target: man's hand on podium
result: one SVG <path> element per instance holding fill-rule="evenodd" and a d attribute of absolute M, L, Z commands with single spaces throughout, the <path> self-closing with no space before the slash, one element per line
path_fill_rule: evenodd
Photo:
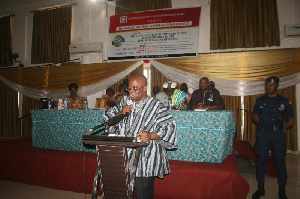
<path fill-rule="evenodd" d="M 152 132 L 142 131 L 138 133 L 138 135 L 140 138 L 142 142 L 149 142 L 151 140 L 160 140 L 161 138 L 156 132 Z"/>

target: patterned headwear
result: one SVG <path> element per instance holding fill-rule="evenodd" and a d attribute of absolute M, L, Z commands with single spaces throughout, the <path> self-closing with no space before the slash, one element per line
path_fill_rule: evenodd
<path fill-rule="evenodd" d="M 173 88 L 176 88 L 177 84 L 177 83 L 170 81 L 168 82 L 167 82 L 163 84 L 163 88 L 171 88 L 169 89 Z"/>

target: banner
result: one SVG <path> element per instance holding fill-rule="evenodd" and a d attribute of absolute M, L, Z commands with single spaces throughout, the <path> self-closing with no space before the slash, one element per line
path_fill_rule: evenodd
<path fill-rule="evenodd" d="M 199 24 L 201 8 L 199 6 L 194 8 L 187 8 L 173 9 L 157 10 L 127 14 L 117 15 L 110 17 L 109 39 L 108 46 L 108 61 L 131 60 L 139 59 L 164 58 L 190 56 L 197 56 L 198 52 L 199 28 Z"/>

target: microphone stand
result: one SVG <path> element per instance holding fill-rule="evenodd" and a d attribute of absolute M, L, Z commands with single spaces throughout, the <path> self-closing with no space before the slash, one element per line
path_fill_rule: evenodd
<path fill-rule="evenodd" d="M 91 135 L 97 135 L 95 134 L 101 133 L 98 135 L 105 135 L 107 131 L 106 132 L 106 128 L 102 128 L 90 134 Z"/>

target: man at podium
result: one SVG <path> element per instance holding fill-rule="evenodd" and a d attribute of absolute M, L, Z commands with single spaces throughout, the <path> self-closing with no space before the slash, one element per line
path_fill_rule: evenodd
<path fill-rule="evenodd" d="M 117 125 L 117 133 L 122 136 L 137 137 L 143 142 L 147 142 L 148 146 L 142 148 L 136 172 L 135 189 L 135 195 L 137 199 L 149 199 L 154 197 L 154 183 L 155 177 L 163 178 L 166 175 L 170 173 L 170 168 L 166 153 L 166 149 L 176 148 L 177 146 L 176 124 L 174 119 L 167 108 L 163 106 L 164 105 L 154 98 L 147 95 L 147 80 L 145 76 L 141 75 L 136 75 L 129 80 L 129 96 L 125 96 L 115 107 L 108 109 L 104 116 L 105 121 L 122 114 L 127 115 Z M 135 157 L 135 148 L 129 148 L 128 153 L 129 165 L 131 169 L 133 165 Z"/>

